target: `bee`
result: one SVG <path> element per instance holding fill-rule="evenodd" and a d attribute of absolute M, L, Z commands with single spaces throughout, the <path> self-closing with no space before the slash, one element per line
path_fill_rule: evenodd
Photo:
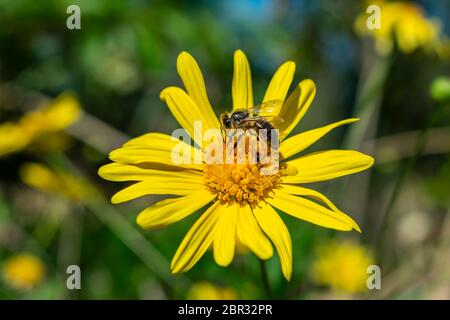
<path fill-rule="evenodd" d="M 222 130 L 223 132 L 227 129 L 241 129 L 245 131 L 252 129 L 257 132 L 261 132 L 258 130 L 265 130 L 266 132 L 265 140 L 270 144 L 271 139 L 272 129 L 275 129 L 277 124 L 284 121 L 277 114 L 283 102 L 282 100 L 271 100 L 256 106 L 248 108 L 236 109 L 231 112 L 225 112 L 221 114 L 220 119 Z M 261 137 L 258 133 L 258 138 L 262 138 Z"/>

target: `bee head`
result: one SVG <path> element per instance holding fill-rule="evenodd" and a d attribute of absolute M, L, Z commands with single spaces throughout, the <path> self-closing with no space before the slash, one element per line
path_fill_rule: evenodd
<path fill-rule="evenodd" d="M 228 114 L 229 113 L 222 113 L 220 119 L 221 123 L 224 128 L 231 128 L 231 119 Z"/>

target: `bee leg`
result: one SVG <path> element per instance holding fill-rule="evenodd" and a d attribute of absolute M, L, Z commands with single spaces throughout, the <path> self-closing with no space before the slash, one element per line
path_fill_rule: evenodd
<path fill-rule="evenodd" d="M 237 143 L 238 142 L 235 142 L 234 138 L 237 134 L 237 130 L 235 128 L 232 133 L 228 135 L 226 134 L 225 133 L 226 138 L 225 140 L 225 144 L 228 148 L 228 143 L 232 142 L 233 144 L 233 149 L 236 149 Z M 239 140 L 239 137 L 238 138 Z"/>
<path fill-rule="evenodd" d="M 231 134 L 227 135 L 228 134 L 225 134 L 227 142 L 231 141 L 236 134 L 236 130 L 234 130 Z"/>
<path fill-rule="evenodd" d="M 241 140 L 245 135 L 246 134 L 242 134 L 239 136 L 238 137 L 234 145 L 235 150 L 239 144 Z"/>
<path fill-rule="evenodd" d="M 222 124 L 220 127 L 222 135 L 224 142 L 224 143 L 228 140 L 232 138 L 235 134 L 235 132 L 232 132 L 232 133 L 228 135 L 227 132 L 228 129 L 232 129 L 230 128 L 224 127 Z"/>

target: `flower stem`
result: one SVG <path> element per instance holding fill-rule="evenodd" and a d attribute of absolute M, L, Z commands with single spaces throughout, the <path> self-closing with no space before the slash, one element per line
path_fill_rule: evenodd
<path fill-rule="evenodd" d="M 360 86 L 354 108 L 354 116 L 360 118 L 360 120 L 357 124 L 350 126 L 343 143 L 345 148 L 359 148 L 363 142 L 363 141 L 376 135 L 377 122 L 379 118 L 380 108 L 380 102 L 383 96 L 383 88 L 392 64 L 392 57 L 377 57 L 372 61 L 368 62 L 369 66 L 367 67 L 368 71 L 362 71 L 360 76 L 362 84 Z M 367 72 L 367 76 L 363 75 Z"/>
<path fill-rule="evenodd" d="M 263 283 L 266 293 L 266 295 L 268 299 L 272 299 L 272 293 L 269 280 L 268 275 L 266 264 L 266 263 L 264 260 L 260 259 L 261 274 Z"/>
<path fill-rule="evenodd" d="M 168 263 L 160 251 L 147 239 L 116 209 L 105 200 L 103 194 L 97 190 L 92 190 L 93 195 L 92 199 L 84 201 L 86 208 L 98 218 L 121 242 L 142 261 L 155 276 L 170 299 L 174 294 L 177 290 L 185 289 L 190 285 L 190 281 L 186 276 L 180 275 L 175 278 L 168 271 Z M 68 158 L 62 156 L 54 161 L 59 161 L 58 165 L 64 166 L 73 174 L 82 177 L 82 174 Z"/>
<path fill-rule="evenodd" d="M 376 136 L 380 115 L 381 103 L 383 96 L 383 89 L 392 64 L 393 57 L 373 57 L 370 53 L 366 53 L 363 60 L 359 78 L 360 82 L 353 112 L 353 117 L 361 118 L 359 122 L 349 127 L 343 141 L 343 149 L 360 149 L 364 141 L 372 141 Z M 342 180 L 338 196 L 345 205 L 351 208 L 355 211 L 366 212 L 369 195 L 369 190 L 371 175 L 370 171 L 361 174 L 357 177 L 353 177 L 351 181 L 347 178 Z M 365 145 L 364 152 L 370 154 L 374 153 L 374 143 Z M 353 196 L 357 193 L 357 197 Z M 347 195 L 354 195 L 350 197 Z M 366 216 L 365 219 L 370 218 Z"/>
<path fill-rule="evenodd" d="M 413 170 L 418 158 L 421 156 L 425 148 L 428 130 L 432 125 L 434 118 L 434 105 L 429 112 L 423 127 L 419 133 L 416 140 L 413 155 L 410 159 L 408 159 L 399 174 L 388 202 L 385 213 L 382 219 L 380 229 L 376 243 L 376 253 L 380 265 L 384 258 L 385 252 L 385 248 L 386 236 L 390 221 L 391 222 L 394 209 L 407 177 L 409 173 Z"/>

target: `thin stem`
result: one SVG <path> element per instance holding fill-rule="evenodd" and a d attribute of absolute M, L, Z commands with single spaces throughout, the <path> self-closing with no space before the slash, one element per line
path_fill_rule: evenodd
<path fill-rule="evenodd" d="M 272 293 L 269 280 L 268 275 L 266 264 L 266 263 L 264 260 L 260 259 L 261 274 L 263 283 L 266 293 L 267 297 L 270 299 L 272 299 Z"/>
<path fill-rule="evenodd" d="M 396 181 L 387 205 L 385 213 L 383 216 L 376 244 L 376 252 L 380 265 L 384 257 L 385 249 L 385 241 L 389 223 L 392 219 L 394 209 L 407 177 L 409 173 L 413 170 L 418 158 L 421 156 L 425 147 L 428 130 L 431 126 L 434 118 L 434 107 L 429 112 L 423 128 L 418 135 L 416 141 L 413 156 L 407 160 L 400 173 Z"/>
<path fill-rule="evenodd" d="M 363 141 L 376 135 L 376 123 L 379 117 L 380 102 L 383 95 L 383 87 L 387 77 L 392 61 L 391 57 L 376 57 L 375 61 L 371 62 L 367 76 L 361 85 L 354 108 L 354 116 L 360 118 L 360 120 L 357 124 L 350 126 L 343 143 L 346 148 L 359 148 Z M 364 75 L 360 75 L 361 79 L 364 79 Z"/>
<path fill-rule="evenodd" d="M 171 298 L 177 289 L 187 288 L 190 284 L 190 280 L 186 276 L 180 275 L 175 278 L 168 271 L 168 263 L 160 251 L 147 239 L 116 209 L 105 201 L 102 194 L 97 190 L 92 190 L 93 195 L 92 199 L 86 199 L 84 206 L 91 212 L 119 239 L 151 270 L 158 279 L 166 293 Z M 71 161 L 62 154 L 61 157 L 52 159 L 59 165 L 64 167 L 73 174 L 82 177 L 83 176 Z"/>
<path fill-rule="evenodd" d="M 360 73 L 360 83 L 353 112 L 353 117 L 361 118 L 359 122 L 349 127 L 343 142 L 343 149 L 360 149 L 364 140 L 371 140 L 376 136 L 377 126 L 380 114 L 380 105 L 383 95 L 383 90 L 392 62 L 393 57 L 375 57 L 371 59 L 369 54 L 366 53 Z M 341 181 L 338 196 L 341 201 L 355 211 L 366 212 L 367 201 L 369 197 L 369 189 L 371 176 L 371 172 L 369 171 L 351 179 L 347 178 Z M 372 154 L 374 151 L 374 144 L 366 146 L 365 153 Z M 366 221 L 369 217 L 367 215 L 364 218 Z"/>
<path fill-rule="evenodd" d="M 365 142 L 362 146 L 362 151 L 371 150 L 371 146 L 374 146 L 372 154 L 376 160 L 375 165 L 385 164 L 386 163 L 400 161 L 414 156 L 415 148 L 415 143 L 420 134 L 421 130 L 419 127 L 419 130 L 410 131 L 383 136 Z M 422 155 L 429 155 L 446 154 L 450 153 L 450 144 L 447 142 L 450 141 L 450 127 L 445 126 L 441 127 L 434 127 L 428 129 L 427 137 Z M 396 150 L 396 153 L 387 153 L 383 150 Z"/>

